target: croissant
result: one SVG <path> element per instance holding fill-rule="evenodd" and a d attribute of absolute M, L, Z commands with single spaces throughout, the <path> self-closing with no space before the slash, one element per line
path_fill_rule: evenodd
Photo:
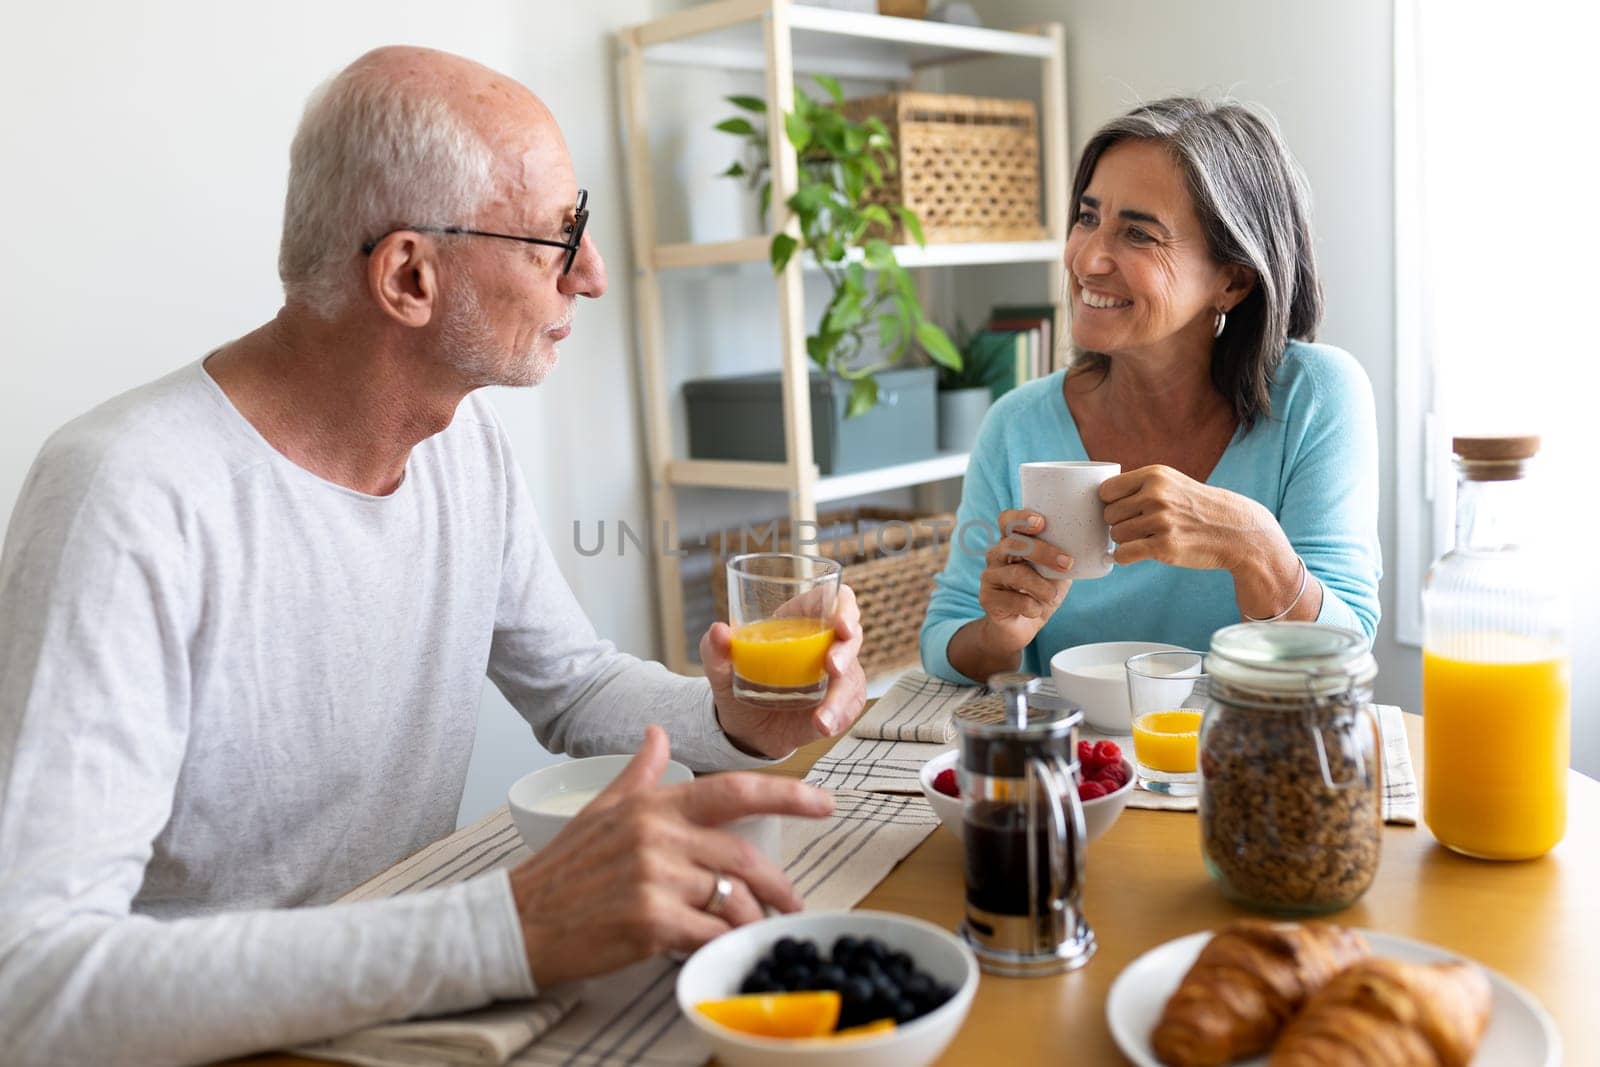
<path fill-rule="evenodd" d="M 1470 963 L 1417 964 L 1376 957 L 1349 967 L 1312 998 L 1279 1038 L 1268 1067 L 1464 1067 L 1471 1061 L 1488 1022 L 1491 996 L 1489 983 L 1481 971 Z"/>
<path fill-rule="evenodd" d="M 1212 1067 L 1266 1051 L 1289 1018 L 1341 969 L 1369 955 L 1368 945 L 1358 932 L 1330 924 L 1277 922 L 1245 918 L 1222 928 L 1207 944 L 1168 1001 L 1150 1039 L 1157 1058 L 1170 1067 Z"/>

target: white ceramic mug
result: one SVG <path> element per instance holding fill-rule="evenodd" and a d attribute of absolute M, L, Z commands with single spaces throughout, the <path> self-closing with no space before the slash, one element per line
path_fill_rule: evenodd
<path fill-rule="evenodd" d="M 1082 580 L 1102 577 L 1112 571 L 1114 548 L 1097 491 L 1103 482 L 1121 473 L 1120 464 L 1094 461 L 1050 461 L 1024 463 L 1020 465 L 1021 508 L 1043 515 L 1044 530 L 1035 536 L 1058 547 L 1074 560 L 1072 567 L 1065 573 L 1034 563 L 1035 569 L 1048 578 Z"/>

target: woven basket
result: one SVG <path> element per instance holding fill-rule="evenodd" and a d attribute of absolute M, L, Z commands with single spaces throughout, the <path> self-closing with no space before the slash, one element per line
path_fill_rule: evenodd
<path fill-rule="evenodd" d="M 797 551 L 824 556 L 842 563 L 842 581 L 856 593 L 865 638 L 859 659 L 867 677 L 872 678 L 919 662 L 919 634 L 937 574 L 943 570 L 955 524 L 953 514 L 922 516 L 913 511 L 878 508 L 856 508 L 819 514 L 816 544 L 803 544 Z M 726 559 L 743 552 L 795 552 L 791 523 L 785 519 L 713 533 L 706 542 L 712 557 L 710 581 L 716 619 L 728 620 Z"/>
<path fill-rule="evenodd" d="M 931 243 L 1038 240 L 1048 235 L 1041 221 L 1039 144 L 1035 108 L 1031 101 L 982 98 L 958 95 L 907 92 L 845 101 L 843 112 L 855 122 L 875 115 L 887 125 L 896 147 L 898 167 L 875 198 L 876 202 L 900 203 L 917 213 L 926 239 Z M 887 238 L 896 244 L 910 241 L 899 223 Z"/>

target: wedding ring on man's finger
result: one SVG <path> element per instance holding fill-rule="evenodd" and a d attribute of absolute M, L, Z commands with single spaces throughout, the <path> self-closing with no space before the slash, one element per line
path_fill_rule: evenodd
<path fill-rule="evenodd" d="M 734 885 L 732 879 L 725 875 L 713 871 L 715 878 L 713 890 L 702 910 L 707 913 L 714 916 L 719 916 L 734 891 Z"/>

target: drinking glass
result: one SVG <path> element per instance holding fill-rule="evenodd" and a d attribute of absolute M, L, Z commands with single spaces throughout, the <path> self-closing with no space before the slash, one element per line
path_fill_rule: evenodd
<path fill-rule="evenodd" d="M 1198 792 L 1197 757 L 1201 714 L 1208 696 L 1203 654 L 1192 651 L 1166 651 L 1137 655 L 1125 661 L 1132 719 L 1133 743 L 1138 786 L 1148 791 L 1176 796 L 1193 796 Z"/>
<path fill-rule="evenodd" d="M 841 577 L 841 564 L 825 558 L 783 553 L 758 553 L 735 556 L 727 564 L 735 696 L 742 700 L 778 708 L 808 708 L 819 704 L 828 689 L 825 655 L 835 640 L 834 614 Z"/>

